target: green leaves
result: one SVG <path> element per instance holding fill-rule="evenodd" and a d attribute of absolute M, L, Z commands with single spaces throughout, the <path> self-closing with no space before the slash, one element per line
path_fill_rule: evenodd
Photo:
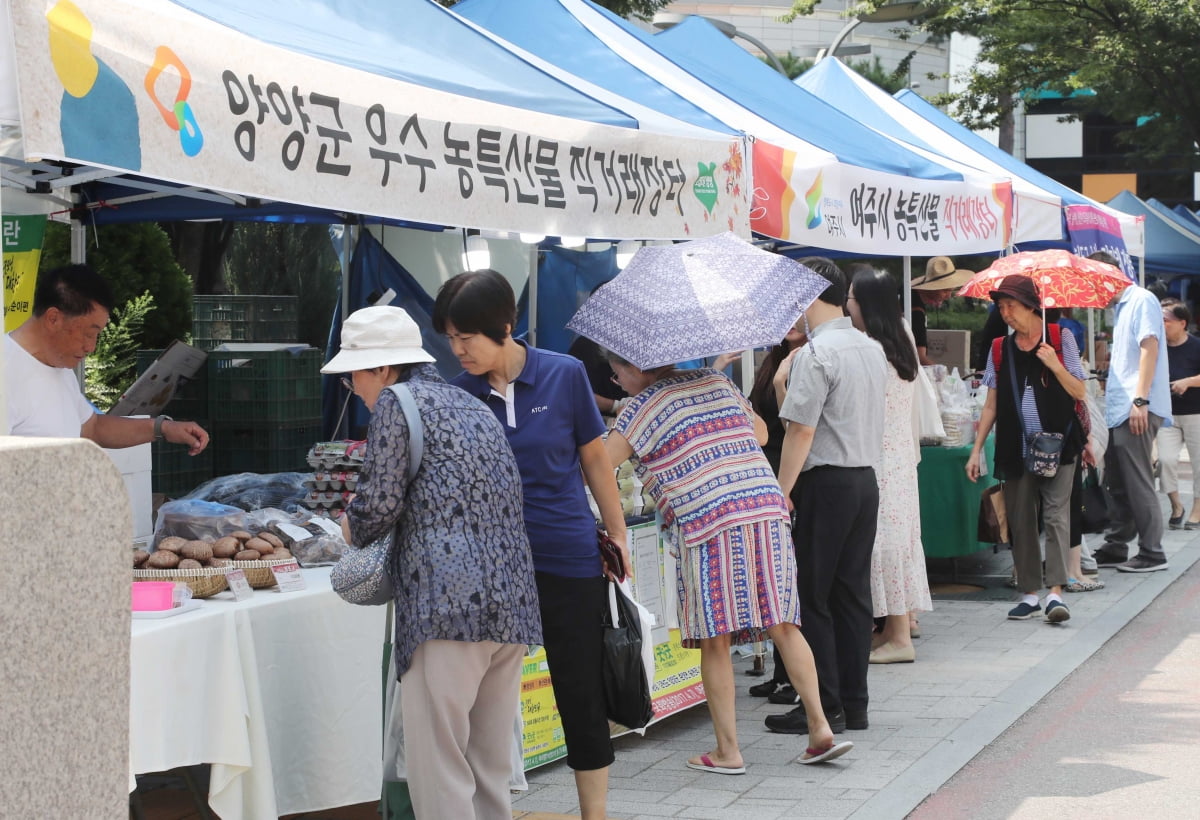
<path fill-rule="evenodd" d="M 147 290 L 114 310 L 109 323 L 100 334 L 95 351 L 85 361 L 85 395 L 101 412 L 110 408 L 134 380 L 135 355 L 140 346 L 140 335 L 147 316 L 154 310 L 155 299 Z"/>

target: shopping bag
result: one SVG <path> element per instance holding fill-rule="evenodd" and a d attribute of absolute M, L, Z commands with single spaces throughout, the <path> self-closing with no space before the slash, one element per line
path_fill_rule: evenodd
<path fill-rule="evenodd" d="M 609 608 L 605 614 L 602 675 L 607 715 L 610 720 L 631 729 L 643 728 L 653 719 L 653 711 L 649 684 L 642 658 L 643 632 L 637 608 L 617 584 L 608 581 Z"/>
<path fill-rule="evenodd" d="M 913 409 L 919 442 L 936 444 L 941 442 L 946 436 L 936 391 L 932 381 L 924 368 L 918 368 L 913 397 Z"/>
<path fill-rule="evenodd" d="M 1098 472 L 1094 466 L 1088 466 L 1082 482 L 1082 528 L 1084 533 L 1097 533 L 1104 532 L 1109 522 L 1109 496 L 1099 478 Z"/>
<path fill-rule="evenodd" d="M 984 543 L 1001 544 L 1007 544 L 1009 540 L 1005 502 L 1002 491 L 1002 483 L 985 489 L 981 497 L 977 531 L 977 540 Z"/>

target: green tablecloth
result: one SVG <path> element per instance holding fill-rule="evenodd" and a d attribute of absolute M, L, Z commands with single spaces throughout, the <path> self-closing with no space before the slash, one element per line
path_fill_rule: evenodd
<path fill-rule="evenodd" d="M 923 546 L 926 557 L 943 558 L 967 555 L 991 546 L 976 539 L 981 494 L 986 488 L 996 483 L 990 472 L 993 463 L 994 437 L 989 436 L 985 446 L 985 455 L 989 473 L 973 484 L 965 475 L 965 466 L 971 451 L 971 446 L 952 448 L 934 446 L 921 448 L 921 460 L 918 466 L 918 477 Z"/>

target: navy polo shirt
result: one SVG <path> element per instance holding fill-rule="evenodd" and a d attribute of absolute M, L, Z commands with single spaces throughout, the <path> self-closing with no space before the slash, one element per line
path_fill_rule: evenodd
<path fill-rule="evenodd" d="M 503 426 L 521 474 L 524 497 L 524 517 L 536 570 L 564 577 L 593 577 L 601 574 L 595 519 L 587 503 L 578 449 L 602 435 L 605 430 L 583 363 L 572 357 L 518 343 L 526 349 L 526 365 L 511 385 L 511 402 L 492 388 L 486 377 L 463 372 L 451 382 L 486 402 Z"/>

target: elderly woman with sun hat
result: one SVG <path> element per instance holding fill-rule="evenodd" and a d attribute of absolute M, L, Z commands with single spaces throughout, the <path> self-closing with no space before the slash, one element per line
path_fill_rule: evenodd
<path fill-rule="evenodd" d="M 531 551 L 523 522 L 521 477 L 500 423 L 483 403 L 441 379 L 422 345 L 420 329 L 402 308 L 378 305 L 354 312 L 343 325 L 340 352 L 321 369 L 325 373 L 349 373 L 348 384 L 372 412 L 365 459 L 356 496 L 348 506 L 343 524 L 347 542 L 363 546 L 394 531 L 389 570 L 395 605 L 395 673 L 398 677 L 408 779 L 416 815 L 423 818 L 510 817 L 511 744 L 518 705 L 521 666 L 527 645 L 543 642 Z M 410 428 L 399 397 L 391 387 L 403 382 L 414 399 L 423 427 L 420 465 L 410 480 Z"/>

